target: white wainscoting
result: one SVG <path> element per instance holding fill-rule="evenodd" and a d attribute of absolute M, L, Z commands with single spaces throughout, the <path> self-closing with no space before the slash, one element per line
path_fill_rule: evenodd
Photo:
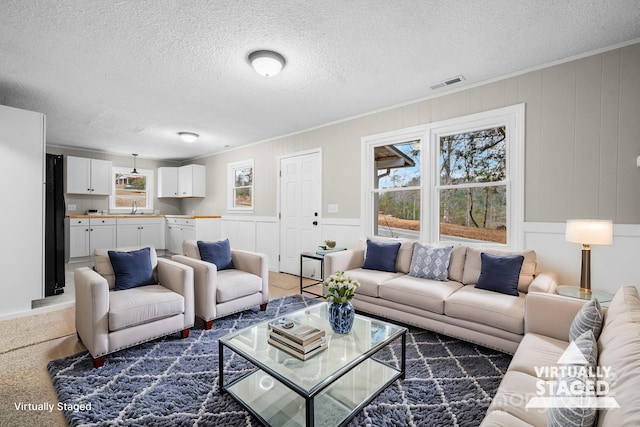
<path fill-rule="evenodd" d="M 622 285 L 634 285 L 640 289 L 640 269 L 636 263 L 640 263 L 640 225 L 615 224 L 613 246 L 592 246 L 591 264 L 592 288 L 613 293 Z M 557 274 L 559 284 L 578 284 L 580 279 L 581 257 L 581 245 L 565 241 L 565 223 L 541 223 L 529 222 L 524 224 L 523 248 L 536 250 L 538 261 L 538 272 L 549 271 Z M 278 259 L 279 249 L 279 225 L 277 217 L 231 216 L 222 216 L 222 237 L 228 237 L 233 248 L 243 249 L 261 252 L 267 254 L 271 271 L 279 271 Z M 366 238 L 363 234 L 359 218 L 322 218 L 320 222 L 322 239 L 336 240 L 337 246 L 351 248 L 362 247 Z"/>
<path fill-rule="evenodd" d="M 228 238 L 232 248 L 245 250 L 263 253 L 267 255 L 269 260 L 269 269 L 272 271 L 278 271 L 279 240 L 279 226 L 277 217 L 239 216 L 222 216 L 221 223 L 221 230 L 222 238 Z"/>
<path fill-rule="evenodd" d="M 591 283 L 593 289 L 614 293 L 620 287 L 626 285 L 634 285 L 640 289 L 640 269 L 636 263 L 640 261 L 640 225 L 614 224 L 613 244 L 609 246 L 591 246 Z M 525 223 L 524 230 L 524 247 L 536 250 L 538 261 L 538 271 L 551 271 L 557 274 L 559 284 L 578 284 L 580 280 L 581 260 L 581 245 L 565 241 L 565 223 Z"/>

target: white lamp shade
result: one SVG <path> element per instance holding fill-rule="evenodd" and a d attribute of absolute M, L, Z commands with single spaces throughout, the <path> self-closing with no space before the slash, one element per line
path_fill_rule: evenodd
<path fill-rule="evenodd" d="M 566 240 L 570 242 L 585 244 L 606 245 L 611 245 L 613 237 L 613 228 L 612 221 L 606 220 L 576 219 L 567 220 L 566 227 Z"/>
<path fill-rule="evenodd" d="M 263 50 L 252 52 L 249 56 L 249 61 L 256 72 L 266 77 L 270 77 L 274 76 L 280 72 L 284 66 L 285 62 L 284 57 L 276 52 Z"/>

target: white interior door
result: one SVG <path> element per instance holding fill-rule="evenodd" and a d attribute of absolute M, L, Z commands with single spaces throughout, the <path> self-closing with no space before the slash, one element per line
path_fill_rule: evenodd
<path fill-rule="evenodd" d="M 312 151 L 280 158 L 280 271 L 296 275 L 300 274 L 300 252 L 314 251 L 321 242 L 320 224 L 321 206 L 321 151 Z"/>

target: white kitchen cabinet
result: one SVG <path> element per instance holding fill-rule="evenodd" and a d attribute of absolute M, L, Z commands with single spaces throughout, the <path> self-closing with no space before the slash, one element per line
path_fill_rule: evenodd
<path fill-rule="evenodd" d="M 66 192 L 70 194 L 110 195 L 112 187 L 112 162 L 110 161 L 77 157 L 67 156 L 66 159 Z"/>
<path fill-rule="evenodd" d="M 162 167 L 157 169 L 158 183 L 158 197 L 175 197 L 179 198 L 198 197 L 205 197 L 205 166 L 193 164 L 179 167 Z"/>
<path fill-rule="evenodd" d="M 157 197 L 171 197 L 178 198 L 178 167 L 159 167 L 157 170 L 157 179 L 158 183 L 157 188 L 158 188 Z"/>
<path fill-rule="evenodd" d="M 191 218 L 167 217 L 167 250 L 174 254 L 183 254 L 182 247 L 183 240 L 194 240 L 215 241 L 220 239 L 221 228 L 220 227 L 220 218 Z"/>
<path fill-rule="evenodd" d="M 71 258 L 86 257 L 90 255 L 90 241 L 89 218 L 71 218 L 69 221 L 69 257 Z"/>
<path fill-rule="evenodd" d="M 140 247 L 148 245 L 153 245 L 155 249 L 165 249 L 164 218 L 117 218 L 117 234 L 116 236 L 117 246 L 121 248 L 128 247 Z"/>
<path fill-rule="evenodd" d="M 71 218 L 69 221 L 69 258 L 74 258 L 87 257 L 92 255 L 95 249 L 112 249 L 116 248 L 116 218 Z"/>
<path fill-rule="evenodd" d="M 112 249 L 117 247 L 116 234 L 116 218 L 89 218 L 89 256 L 93 253 L 95 249 Z"/>

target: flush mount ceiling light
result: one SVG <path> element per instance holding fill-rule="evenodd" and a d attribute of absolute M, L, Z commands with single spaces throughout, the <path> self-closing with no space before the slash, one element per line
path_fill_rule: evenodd
<path fill-rule="evenodd" d="M 252 67 L 260 74 L 266 77 L 271 77 L 276 75 L 284 68 L 286 61 L 282 55 L 276 52 L 267 50 L 259 50 L 250 53 L 248 56 L 248 60 Z"/>
<path fill-rule="evenodd" d="M 177 134 L 179 135 L 184 142 L 190 143 L 195 141 L 199 136 L 199 134 L 191 132 L 178 132 Z"/>

